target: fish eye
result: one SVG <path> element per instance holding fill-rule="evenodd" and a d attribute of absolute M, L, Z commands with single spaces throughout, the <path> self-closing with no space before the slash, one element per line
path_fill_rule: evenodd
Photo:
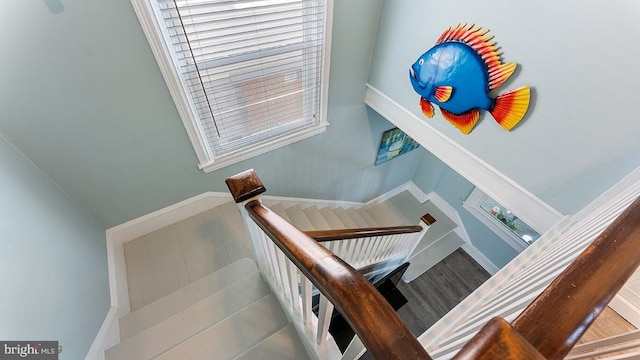
<path fill-rule="evenodd" d="M 420 59 L 418 62 L 419 65 L 423 65 L 424 63 L 424 59 Z"/>

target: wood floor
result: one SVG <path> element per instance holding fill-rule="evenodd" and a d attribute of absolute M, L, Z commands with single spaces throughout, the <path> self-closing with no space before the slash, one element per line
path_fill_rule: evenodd
<path fill-rule="evenodd" d="M 442 261 L 408 284 L 399 281 L 397 286 L 409 302 L 397 312 L 415 336 L 418 336 L 424 332 L 465 298 L 491 276 L 462 249 L 458 249 Z"/>

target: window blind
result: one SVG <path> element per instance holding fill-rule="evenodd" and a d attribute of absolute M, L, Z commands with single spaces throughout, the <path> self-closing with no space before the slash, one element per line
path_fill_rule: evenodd
<path fill-rule="evenodd" d="M 269 0 L 249 1 L 215 0 L 157 0 L 156 15 L 164 26 L 163 35 L 173 51 L 172 56 L 202 135 L 211 157 L 228 154 L 278 137 L 319 122 L 322 65 L 325 28 L 326 5 L 324 0 Z"/>

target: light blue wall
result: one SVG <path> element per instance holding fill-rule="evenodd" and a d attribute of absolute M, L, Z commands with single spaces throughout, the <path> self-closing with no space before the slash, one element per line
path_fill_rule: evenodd
<path fill-rule="evenodd" d="M 0 62 L 0 77 L 4 89 L 0 96 L 0 129 L 36 164 L 103 226 L 110 227 L 207 191 L 225 191 L 224 178 L 249 168 L 255 168 L 267 186 L 269 194 L 363 201 L 410 180 L 423 150 L 418 150 L 378 167 L 373 166 L 381 132 L 393 126 L 364 107 L 363 98 L 375 36 L 380 0 L 337 0 L 335 6 L 328 117 L 331 124 L 324 134 L 205 175 L 196 168 L 197 160 L 129 0 L 109 1 L 59 0 L 39 1 L 5 0 L 0 7 L 0 42 L 3 52 Z M 49 12 L 46 2 L 63 4 L 63 11 L 56 14 Z"/>
<path fill-rule="evenodd" d="M 103 321 L 109 307 L 109 298 L 105 238 L 104 230 L 100 227 L 42 173 L 0 135 L 0 192 L 2 196 L 0 209 L 0 340 L 57 340 L 63 348 L 61 359 L 83 359 Z"/>
<path fill-rule="evenodd" d="M 514 258 L 518 253 L 462 206 L 462 203 L 474 189 L 474 185 L 467 180 L 426 150 L 413 177 L 413 182 L 426 193 L 435 192 L 455 209 L 458 213 L 473 245 L 493 263 L 500 268 Z"/>
<path fill-rule="evenodd" d="M 561 212 L 573 214 L 640 164 L 640 123 L 637 119 L 638 59 L 640 55 L 640 42 L 636 40 L 640 34 L 640 1 L 624 0 L 609 2 L 597 0 L 563 1 L 546 0 L 517 3 L 506 0 L 438 2 L 434 1 L 385 0 L 382 7 L 369 82 L 404 107 L 422 118 L 418 104 L 418 95 L 413 91 L 408 78 L 409 66 L 424 52 L 433 46 L 443 30 L 460 22 L 476 23 L 490 29 L 504 54 L 503 59 L 519 63 L 519 69 L 505 85 L 498 89 L 498 93 L 526 84 L 533 87 L 533 99 L 529 113 L 521 124 L 510 133 L 503 131 L 487 113 L 483 115 L 480 122 L 469 136 L 465 136 L 443 119 L 438 110 L 434 119 L 426 120 L 438 130 L 494 167 Z"/>

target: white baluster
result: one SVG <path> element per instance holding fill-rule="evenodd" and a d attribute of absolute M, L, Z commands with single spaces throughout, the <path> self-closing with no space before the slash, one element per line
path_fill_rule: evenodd
<path fill-rule="evenodd" d="M 320 294 L 318 320 L 317 344 L 322 345 L 326 341 L 333 311 L 334 306 L 328 300 L 324 295 Z"/>

